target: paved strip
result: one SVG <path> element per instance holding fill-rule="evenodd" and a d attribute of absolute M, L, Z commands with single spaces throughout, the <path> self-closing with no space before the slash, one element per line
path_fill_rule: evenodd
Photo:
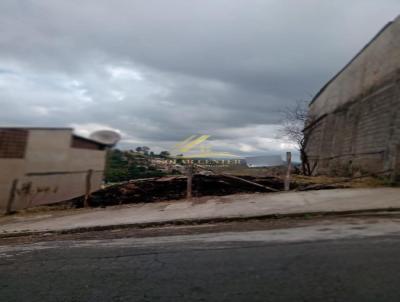
<path fill-rule="evenodd" d="M 150 238 L 131 238 L 115 240 L 100 240 L 41 243 L 26 245 L 0 247 L 0 295 L 4 301 L 91 301 L 95 302 L 114 301 L 287 301 L 399 301 L 400 291 L 398 286 L 400 261 L 398 253 L 400 247 L 398 218 L 392 221 L 380 220 L 373 223 L 357 222 L 345 222 L 321 223 L 304 227 L 279 230 L 240 232 L 227 232 L 212 234 Z"/>
<path fill-rule="evenodd" d="M 110 227 L 126 226 L 138 224 L 150 225 L 165 224 L 176 222 L 186 223 L 191 221 L 227 219 L 235 219 L 257 217 L 272 215 L 291 215 L 307 213 L 326 213 L 392 209 L 400 209 L 400 188 L 376 188 L 372 189 L 342 189 L 300 192 L 251 194 L 245 194 L 217 197 L 209 197 L 195 198 L 189 201 L 185 200 L 143 204 L 138 204 L 110 207 L 103 209 L 98 209 L 68 212 L 64 215 L 58 213 L 40 214 L 32 216 L 16 216 L 12 218 L 0 218 L 0 234 L 35 232 L 62 231 L 100 229 Z"/>

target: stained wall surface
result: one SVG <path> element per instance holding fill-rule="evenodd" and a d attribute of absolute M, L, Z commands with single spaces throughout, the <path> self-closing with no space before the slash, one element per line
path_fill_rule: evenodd
<path fill-rule="evenodd" d="M 389 24 L 335 77 L 317 94 L 310 106 L 310 114 L 312 121 L 305 129 L 305 134 L 308 138 L 306 150 L 315 174 L 353 175 L 357 172 L 368 172 L 379 173 L 387 171 L 393 174 L 400 170 L 399 163 L 400 135 L 400 17 Z"/>
<path fill-rule="evenodd" d="M 0 156 L 0 200 L 0 212 L 4 212 L 11 201 L 11 210 L 16 210 L 38 205 L 54 203 L 80 196 L 86 194 L 88 179 L 90 183 L 90 191 L 95 191 L 101 187 L 105 163 L 105 150 L 97 150 L 72 147 L 73 136 L 72 129 L 27 129 L 25 149 L 21 158 L 21 150 L 16 150 L 15 157 L 8 151 L 8 156 Z M 10 129 L 0 129 L 3 133 Z M 5 146 L 0 145 L 0 149 Z"/>

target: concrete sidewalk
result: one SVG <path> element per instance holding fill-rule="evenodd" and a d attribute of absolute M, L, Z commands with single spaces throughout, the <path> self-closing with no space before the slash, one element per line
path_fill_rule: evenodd
<path fill-rule="evenodd" d="M 72 231 L 77 230 L 105 229 L 119 226 L 136 225 L 158 225 L 172 223 L 195 222 L 229 219 L 247 218 L 274 215 L 291 215 L 305 213 L 323 213 L 394 209 L 400 209 L 400 188 L 372 188 L 370 189 L 342 189 L 300 192 L 251 194 L 242 194 L 219 197 L 210 197 L 194 198 L 189 201 L 185 200 L 117 206 L 100 209 L 84 209 L 68 211 L 56 211 L 26 215 L 16 215 L 0 218 L 0 236 L 23 233 Z"/>

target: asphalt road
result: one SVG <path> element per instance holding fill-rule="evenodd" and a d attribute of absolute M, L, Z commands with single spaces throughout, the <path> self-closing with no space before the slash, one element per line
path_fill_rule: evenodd
<path fill-rule="evenodd" d="M 284 230 L 274 230 L 220 233 L 184 236 L 173 236 L 108 240 L 58 241 L 3 247 L 0 251 L 0 301 L 97 301 L 254 301 L 396 301 L 400 301 L 400 236 L 389 232 L 390 225 L 373 224 L 367 225 L 353 223 L 345 226 L 320 225 L 307 228 L 295 228 Z"/>

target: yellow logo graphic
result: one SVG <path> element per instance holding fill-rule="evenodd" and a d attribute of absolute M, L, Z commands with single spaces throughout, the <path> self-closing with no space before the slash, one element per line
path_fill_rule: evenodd
<path fill-rule="evenodd" d="M 182 154 L 184 158 L 221 158 L 240 157 L 228 152 L 212 152 L 210 146 L 205 145 L 204 143 L 211 135 L 192 135 L 174 146 L 171 151 L 171 154 Z M 200 150 L 198 151 L 194 150 L 198 146 Z"/>

